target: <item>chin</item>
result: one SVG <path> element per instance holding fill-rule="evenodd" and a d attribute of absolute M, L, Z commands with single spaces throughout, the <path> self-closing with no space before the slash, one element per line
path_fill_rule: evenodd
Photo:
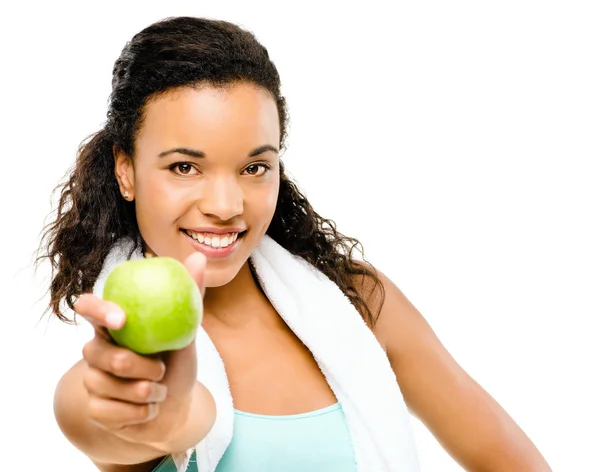
<path fill-rule="evenodd" d="M 210 269 L 210 267 L 207 267 L 205 275 L 204 283 L 206 288 L 215 288 L 222 287 L 228 284 L 233 281 L 239 272 L 239 270 L 234 270 L 231 268 L 224 270 L 219 270 L 215 271 Z"/>

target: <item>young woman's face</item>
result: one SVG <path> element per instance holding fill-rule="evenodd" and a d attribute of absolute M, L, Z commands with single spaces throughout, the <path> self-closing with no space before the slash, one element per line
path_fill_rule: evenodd
<path fill-rule="evenodd" d="M 139 228 L 148 252 L 161 256 L 170 256 L 182 261 L 194 251 L 201 251 L 207 256 L 206 287 L 224 286 L 235 277 L 267 230 L 275 211 L 279 187 L 279 121 L 276 103 L 267 92 L 251 84 L 241 83 L 222 89 L 208 86 L 198 89 L 184 88 L 171 91 L 147 103 L 141 128 L 135 143 L 133 162 L 123 155 L 116 154 L 116 173 L 123 191 L 127 191 L 134 200 Z"/>

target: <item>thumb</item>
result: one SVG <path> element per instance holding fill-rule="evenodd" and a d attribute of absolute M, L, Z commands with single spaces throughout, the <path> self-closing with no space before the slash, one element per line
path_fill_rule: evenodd
<path fill-rule="evenodd" d="M 186 396 L 191 392 L 196 382 L 197 374 L 197 360 L 196 341 L 181 349 L 163 353 L 163 361 L 165 362 L 166 370 L 162 383 L 167 385 L 169 397 L 177 401 Z"/>
<path fill-rule="evenodd" d="M 166 366 L 166 372 L 163 381 L 168 387 L 168 395 L 172 398 L 179 398 L 190 393 L 196 381 L 197 368 L 196 346 L 195 341 L 181 349 L 163 353 L 163 360 Z M 194 252 L 184 260 L 183 264 L 196 282 L 203 297 L 205 293 L 204 278 L 204 274 L 206 266 L 206 258 L 201 252 Z"/>
<path fill-rule="evenodd" d="M 206 265 L 206 257 L 202 253 L 198 252 L 194 252 L 184 260 L 184 265 L 187 269 L 196 282 L 203 296 L 205 293 L 204 276 Z"/>

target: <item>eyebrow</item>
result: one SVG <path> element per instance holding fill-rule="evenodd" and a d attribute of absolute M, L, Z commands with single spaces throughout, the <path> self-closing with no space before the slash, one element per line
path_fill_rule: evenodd
<path fill-rule="evenodd" d="M 172 149 L 161 152 L 157 157 L 163 157 L 170 154 L 177 153 L 187 155 L 191 157 L 198 158 L 205 158 L 206 154 L 202 151 L 183 147 L 178 147 Z M 279 150 L 273 146 L 268 144 L 259 147 L 251 151 L 248 155 L 248 157 L 254 157 L 268 151 L 272 151 L 279 154 Z"/>

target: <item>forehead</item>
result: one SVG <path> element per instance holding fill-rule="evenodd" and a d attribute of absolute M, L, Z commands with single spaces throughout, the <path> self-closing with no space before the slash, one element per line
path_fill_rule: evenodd
<path fill-rule="evenodd" d="M 244 143 L 251 146 L 270 144 L 278 148 L 280 135 L 278 113 L 275 101 L 269 92 L 253 84 L 241 83 L 224 87 L 216 87 L 205 85 L 198 87 L 186 87 L 168 91 L 150 100 L 145 106 L 143 121 L 137 139 L 139 145 L 149 141 L 158 146 L 183 145 L 197 144 L 206 147 L 212 145 L 229 144 L 233 142 Z"/>

